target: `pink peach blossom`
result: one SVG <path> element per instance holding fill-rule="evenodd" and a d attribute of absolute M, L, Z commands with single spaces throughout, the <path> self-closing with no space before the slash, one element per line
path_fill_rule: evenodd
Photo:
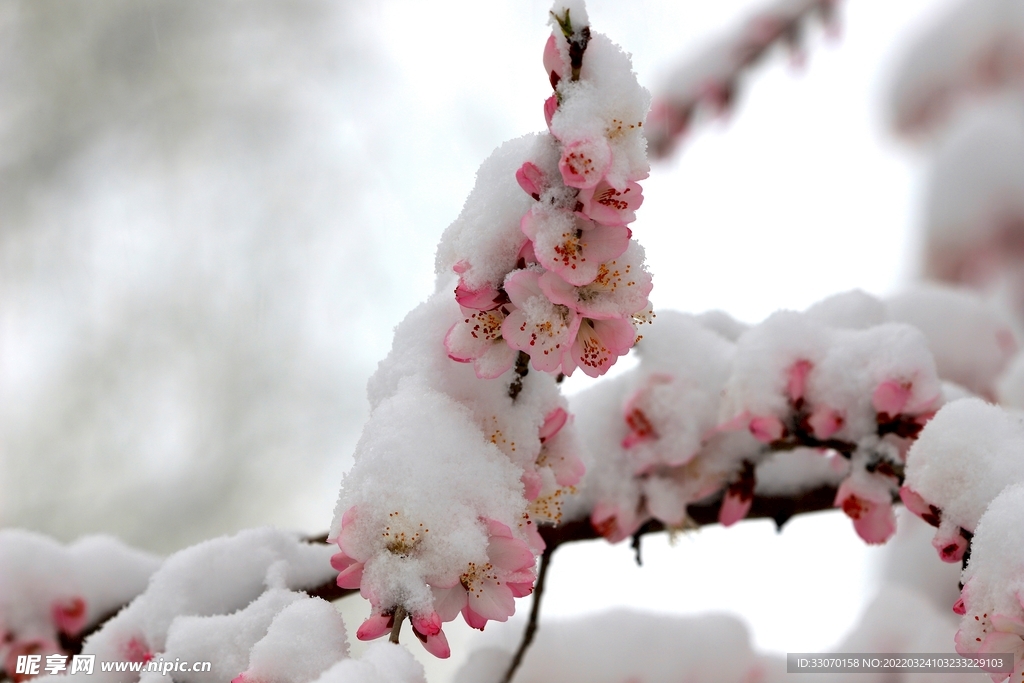
<path fill-rule="evenodd" d="M 559 167 L 565 185 L 582 189 L 594 188 L 604 177 L 612 161 L 612 152 L 607 140 L 603 137 L 596 136 L 571 141 L 563 146 Z"/>
<path fill-rule="evenodd" d="M 516 179 L 521 188 L 534 199 L 539 201 L 541 195 L 547 187 L 548 183 L 542 171 L 536 165 L 531 162 L 525 162 L 516 172 Z"/>
<path fill-rule="evenodd" d="M 444 339 L 444 344 L 450 358 L 460 363 L 473 363 L 475 374 L 482 379 L 493 379 L 503 374 L 512 367 L 516 354 L 503 337 L 502 332 L 508 306 L 498 309 L 483 311 L 471 311 L 464 309 L 464 317 L 450 328 Z"/>
<path fill-rule="evenodd" d="M 635 211 L 643 202 L 642 187 L 634 182 L 628 182 L 625 188 L 619 190 L 606 181 L 602 180 L 592 188 L 581 189 L 577 198 L 582 205 L 582 213 L 595 222 L 607 225 L 625 226 L 634 221 L 636 216 Z"/>
<path fill-rule="evenodd" d="M 56 600 L 51 604 L 51 616 L 58 631 L 72 637 L 76 636 L 84 629 L 87 611 L 85 600 L 78 595 Z"/>
<path fill-rule="evenodd" d="M 631 240 L 625 252 L 618 257 L 599 265 L 594 279 L 588 284 L 577 286 L 571 284 L 558 274 L 549 271 L 542 275 L 538 284 L 551 301 L 570 307 L 585 317 L 595 319 L 627 318 L 645 309 L 649 304 L 648 297 L 653 287 L 651 275 L 645 268 L 643 248 Z"/>
<path fill-rule="evenodd" d="M 488 534 L 487 562 L 482 565 L 471 563 L 455 585 L 448 587 L 432 587 L 435 610 L 443 622 L 452 621 L 460 612 L 469 626 L 482 630 L 488 620 L 505 621 L 515 612 L 514 599 L 530 593 L 535 577 L 533 571 L 535 560 L 534 554 L 524 542 L 515 538 L 507 525 L 489 519 L 485 521 Z"/>
<path fill-rule="evenodd" d="M 590 377 L 598 377 L 604 374 L 614 363 L 618 357 L 626 354 L 636 341 L 636 331 L 631 321 L 622 319 L 598 320 L 584 318 L 578 327 L 577 334 L 572 344 L 569 356 L 563 364 L 563 372 L 568 375 L 578 366 Z"/>
<path fill-rule="evenodd" d="M 533 249 L 539 263 L 547 270 L 555 273 L 569 284 L 577 286 L 588 285 L 597 277 L 601 264 L 621 256 L 629 246 L 631 233 L 629 229 L 621 226 L 605 226 L 597 224 L 580 214 L 560 209 L 551 209 L 537 205 L 521 219 L 521 230 L 533 243 Z"/>
<path fill-rule="evenodd" d="M 826 406 L 819 406 L 814 409 L 808 419 L 808 425 L 816 438 L 823 440 L 828 439 L 843 427 L 845 419 L 841 412 Z"/>
<path fill-rule="evenodd" d="M 896 527 L 895 515 L 890 501 L 884 499 L 880 488 L 867 486 L 854 477 L 850 477 L 842 482 L 835 497 L 834 506 L 842 509 L 845 514 L 853 520 L 855 529 L 860 537 L 869 544 L 880 544 L 885 542 L 895 533 Z"/>
<path fill-rule="evenodd" d="M 504 285 L 515 308 L 501 324 L 501 335 L 512 349 L 528 353 L 535 369 L 546 372 L 554 372 L 562 366 L 563 357 L 576 335 L 580 320 L 574 311 L 566 306 L 555 304 L 548 299 L 538 285 L 540 273 L 535 270 L 521 270 L 511 274 Z"/>

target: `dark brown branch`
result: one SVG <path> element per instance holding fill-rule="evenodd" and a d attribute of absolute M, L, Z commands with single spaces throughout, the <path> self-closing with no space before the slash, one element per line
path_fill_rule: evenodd
<path fill-rule="evenodd" d="M 400 634 L 403 623 L 407 615 L 405 608 L 401 605 L 398 605 L 395 609 L 393 617 L 393 623 L 389 638 L 389 641 L 394 644 L 399 644 Z"/>
<path fill-rule="evenodd" d="M 779 530 L 792 517 L 799 514 L 832 509 L 836 490 L 830 487 L 821 487 L 804 493 L 796 498 L 756 496 L 747 519 L 765 518 L 774 520 Z M 547 546 L 541 557 L 540 571 L 531 609 L 531 620 L 535 621 L 538 613 L 545 574 L 552 553 L 560 546 L 566 543 L 600 539 L 601 535 L 596 532 L 587 518 L 567 523 L 557 527 L 541 526 L 539 531 Z M 98 630 L 123 607 L 119 607 L 102 617 L 76 637 L 61 636 L 61 644 L 64 650 L 71 654 L 80 654 L 84 640 Z M 717 524 L 721 500 L 715 502 L 689 506 L 687 510 L 688 516 L 698 526 Z M 337 586 L 333 578 L 323 584 L 305 589 L 309 595 L 332 601 L 357 593 L 358 589 L 344 589 Z M 652 520 L 642 526 L 635 535 L 638 544 L 641 536 L 666 530 L 665 526 L 659 522 Z M 326 543 L 327 534 L 306 539 L 312 543 Z M 524 651 L 530 645 L 524 632 L 524 645 L 519 648 Z M 533 638 L 535 627 L 528 628 L 529 640 Z"/>
<path fill-rule="evenodd" d="M 503 678 L 501 683 L 510 683 L 523 658 L 533 641 L 538 626 L 540 609 L 542 596 L 545 586 L 546 575 L 554 552 L 557 546 L 549 545 L 541 555 L 537 580 L 532 598 L 531 609 L 528 622 L 519 646 L 511 661 L 509 666 Z"/>
<path fill-rule="evenodd" d="M 530 355 L 520 350 L 517 354 L 515 364 L 515 377 L 509 387 L 508 393 L 513 402 L 517 399 L 523 388 L 523 380 L 529 371 L 529 365 Z"/>

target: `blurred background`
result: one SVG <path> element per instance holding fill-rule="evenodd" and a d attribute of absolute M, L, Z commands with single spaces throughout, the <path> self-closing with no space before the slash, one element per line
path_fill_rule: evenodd
<path fill-rule="evenodd" d="M 365 382 L 389 347 L 392 327 L 433 290 L 433 251 L 442 231 L 458 214 L 480 162 L 502 141 L 543 127 L 542 104 L 550 89 L 541 65 L 548 2 L 529 1 L 301 0 L 5 0 L 0 3 L 0 525 L 32 528 L 64 540 L 102 530 L 164 553 L 218 534 L 268 523 L 322 533 L 366 413 Z M 795 67 L 781 50 L 746 76 L 736 107 L 690 136 L 670 159 L 655 164 L 634 230 L 649 255 L 655 305 L 696 312 L 719 308 L 748 323 L 855 287 L 884 296 L 925 272 L 924 226 L 936 211 L 927 193 L 936 144 L 897 136 L 893 110 L 907 48 L 952 5 L 945 0 L 847 1 L 841 8 L 841 36 L 807 33 L 807 63 Z M 767 521 L 699 532 L 670 547 L 667 538 L 650 539 L 644 569 L 633 567 L 630 549 L 596 544 L 561 550 L 553 567 L 544 614 L 564 617 L 622 604 L 681 614 L 726 609 L 747 619 L 756 648 L 779 652 L 823 650 L 839 641 L 878 586 L 884 551 L 866 548 L 844 517 L 826 513 L 794 520 L 780 536 Z M 763 4 L 763 0 L 591 0 L 591 25 L 631 51 L 640 82 L 655 90 L 673 63 Z"/>

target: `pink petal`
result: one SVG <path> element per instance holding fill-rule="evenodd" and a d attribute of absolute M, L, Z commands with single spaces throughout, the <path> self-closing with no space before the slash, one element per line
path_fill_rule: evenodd
<path fill-rule="evenodd" d="M 543 487 L 543 480 L 540 475 L 536 470 L 529 469 L 524 471 L 521 477 L 521 481 L 524 486 L 524 497 L 529 501 L 534 501 L 539 495 Z"/>
<path fill-rule="evenodd" d="M 530 595 L 533 591 L 533 583 L 521 582 L 507 582 L 506 585 L 508 586 L 514 597 L 519 598 Z"/>
<path fill-rule="evenodd" d="M 427 636 L 420 633 L 414 628 L 413 632 L 427 651 L 434 656 L 440 659 L 446 659 L 450 657 L 451 651 L 445 635 L 441 630 L 436 635 Z"/>
<path fill-rule="evenodd" d="M 491 536 L 487 550 L 488 560 L 493 566 L 510 571 L 516 571 L 533 567 L 535 560 L 534 554 L 524 542 L 517 539 Z"/>
<path fill-rule="evenodd" d="M 494 343 L 485 353 L 473 361 L 474 372 L 479 379 L 494 379 L 506 373 L 514 364 L 517 352 L 505 343 Z"/>
<path fill-rule="evenodd" d="M 899 490 L 899 494 L 905 506 L 911 512 L 933 526 L 938 527 L 941 522 L 941 512 L 937 507 L 930 504 L 921 496 L 907 485 L 903 485 Z"/>
<path fill-rule="evenodd" d="M 509 526 L 492 518 L 484 518 L 483 520 L 485 524 L 487 533 L 489 537 L 505 538 L 510 539 L 515 538 Z"/>
<path fill-rule="evenodd" d="M 83 598 L 78 596 L 56 600 L 51 606 L 51 614 L 58 631 L 72 637 L 78 635 L 86 625 L 86 604 Z"/>
<path fill-rule="evenodd" d="M 842 485 L 837 493 L 836 506 L 841 507 L 844 513 L 853 520 L 855 529 L 859 536 L 866 542 L 870 544 L 880 544 L 885 542 L 895 533 L 896 527 L 895 515 L 891 505 L 881 504 L 846 491 Z"/>
<path fill-rule="evenodd" d="M 540 200 L 540 194 L 544 191 L 546 184 L 544 175 L 536 165 L 530 162 L 525 162 L 516 172 L 516 179 L 522 189 L 536 200 Z"/>
<path fill-rule="evenodd" d="M 624 319 L 597 320 L 583 319 L 571 349 L 573 360 L 589 377 L 597 377 L 605 373 L 614 363 L 617 358 L 627 353 L 636 340 L 636 332 L 631 322 Z"/>
<path fill-rule="evenodd" d="M 963 598 L 959 597 L 952 607 L 952 609 L 955 614 L 962 615 L 966 614 L 966 607 Z"/>
<path fill-rule="evenodd" d="M 581 190 L 577 198 L 583 206 L 582 212 L 592 220 L 601 224 L 625 226 L 635 220 L 635 211 L 643 202 L 642 187 L 634 182 L 629 182 L 624 189 L 617 189 L 611 186 L 605 179 L 592 188 Z"/>
<path fill-rule="evenodd" d="M 992 625 L 995 629 L 1000 632 L 1012 633 L 1018 636 L 1024 636 L 1024 622 L 1020 619 L 1001 613 L 996 613 L 991 616 Z"/>
<path fill-rule="evenodd" d="M 562 76 L 565 67 L 560 53 L 558 49 L 556 35 L 551 35 L 545 46 L 543 54 L 543 62 L 545 70 L 548 75 L 552 88 L 556 88 L 558 83 Z"/>
<path fill-rule="evenodd" d="M 466 605 L 468 599 L 466 590 L 459 582 L 450 588 L 441 588 L 433 587 L 431 588 L 434 600 L 434 609 L 444 623 L 453 620 Z"/>
<path fill-rule="evenodd" d="M 477 629 L 483 631 L 488 620 L 475 612 L 468 606 L 462 610 L 462 614 L 465 621 L 471 628 Z"/>
<path fill-rule="evenodd" d="M 872 403 L 877 413 L 894 417 L 900 414 L 910 398 L 911 392 L 911 384 L 906 382 L 901 383 L 891 380 L 887 380 L 879 385 L 872 394 Z"/>
<path fill-rule="evenodd" d="M 787 392 L 790 401 L 795 402 L 803 398 L 805 391 L 807 377 L 813 366 L 811 362 L 807 360 L 798 360 L 788 369 Z"/>
<path fill-rule="evenodd" d="M 727 527 L 745 518 L 752 506 L 753 498 L 749 496 L 745 498 L 739 494 L 727 489 L 719 512 L 718 519 L 723 526 Z"/>
<path fill-rule="evenodd" d="M 356 589 L 360 588 L 365 564 L 360 561 L 351 565 L 340 572 L 337 578 L 337 585 L 342 588 L 347 589 Z"/>
<path fill-rule="evenodd" d="M 455 297 L 460 306 L 474 310 L 485 311 L 491 310 L 499 306 L 501 297 L 499 292 L 495 287 L 488 286 L 475 290 L 469 289 L 461 280 L 455 290 Z"/>
<path fill-rule="evenodd" d="M 483 580 L 477 589 L 468 592 L 468 609 L 485 619 L 499 621 L 506 621 L 515 611 L 513 594 L 507 585 L 488 578 Z"/>
<path fill-rule="evenodd" d="M 959 527 L 954 526 L 952 530 L 948 529 L 943 530 L 944 524 L 935 535 L 932 541 L 933 546 L 939 554 L 940 558 L 945 562 L 952 563 L 961 561 L 968 545 L 967 539 L 960 533 Z"/>
<path fill-rule="evenodd" d="M 550 129 L 554 113 L 557 111 L 558 103 L 556 95 L 551 95 L 544 103 L 543 108 L 545 121 L 548 128 Z"/>
<path fill-rule="evenodd" d="M 559 167 L 564 182 L 567 186 L 584 189 L 596 186 L 603 178 L 611 163 L 612 153 L 607 141 L 604 137 L 578 139 L 563 146 Z"/>
<path fill-rule="evenodd" d="M 435 635 L 441 631 L 442 621 L 437 612 L 432 612 L 426 615 L 414 615 L 411 619 L 413 627 L 421 634 L 427 636 Z"/>
<path fill-rule="evenodd" d="M 820 406 L 812 412 L 808 419 L 808 423 L 815 437 L 819 439 L 826 440 L 835 434 L 844 425 L 844 417 L 840 412 L 825 406 Z"/>
<path fill-rule="evenodd" d="M 521 308 L 529 300 L 534 297 L 545 297 L 544 293 L 539 286 L 538 281 L 541 274 L 535 270 L 519 270 L 507 277 L 504 286 L 507 294 L 514 305 Z M 525 225 L 527 218 L 532 212 L 526 215 L 523 220 Z"/>
<path fill-rule="evenodd" d="M 340 572 L 346 569 L 351 565 L 357 561 L 347 555 L 343 551 L 332 555 L 330 562 L 333 569 Z"/>
<path fill-rule="evenodd" d="M 360 641 L 372 640 L 389 633 L 394 623 L 394 618 L 393 614 L 376 613 L 369 616 L 360 626 L 357 631 L 356 636 Z"/>
<path fill-rule="evenodd" d="M 780 439 L 783 435 L 785 431 L 784 425 L 779 418 L 772 416 L 760 416 L 750 419 L 749 426 L 749 430 L 754 437 L 759 441 L 763 443 L 771 443 Z"/>
<path fill-rule="evenodd" d="M 551 411 L 545 416 L 543 424 L 540 429 L 539 434 L 540 441 L 543 442 L 555 436 L 562 428 L 566 423 L 568 419 L 568 413 L 563 407 L 557 407 Z"/>

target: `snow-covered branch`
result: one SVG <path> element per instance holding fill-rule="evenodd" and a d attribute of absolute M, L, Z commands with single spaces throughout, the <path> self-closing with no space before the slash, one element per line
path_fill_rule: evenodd
<path fill-rule="evenodd" d="M 722 114 L 733 107 L 744 77 L 775 45 L 784 45 L 798 63 L 804 59 L 804 35 L 813 16 L 817 15 L 830 31 L 836 32 L 838 0 L 774 0 L 745 20 L 707 44 L 696 54 L 689 55 L 672 68 L 661 87 L 656 90 L 647 129 L 649 152 L 656 158 L 668 156 L 682 137 L 701 119 Z"/>

